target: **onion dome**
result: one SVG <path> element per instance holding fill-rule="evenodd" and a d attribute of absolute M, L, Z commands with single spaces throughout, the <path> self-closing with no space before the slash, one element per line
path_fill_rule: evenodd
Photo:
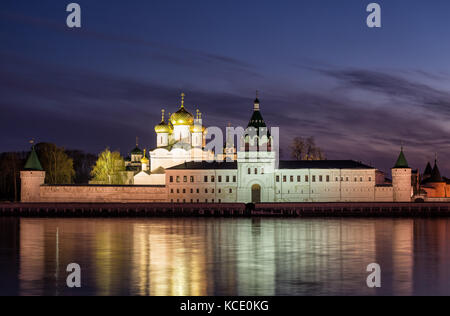
<path fill-rule="evenodd" d="M 194 122 L 194 126 L 193 124 L 190 128 L 191 133 L 205 133 L 203 132 L 207 129 L 202 124 L 201 114 L 199 110 L 197 108 L 197 116 Z"/>
<path fill-rule="evenodd" d="M 185 94 L 183 92 L 181 95 L 182 98 L 181 102 L 181 106 L 179 110 L 171 115 L 170 120 L 170 122 L 174 125 L 172 126 L 183 125 L 189 125 L 189 126 L 194 124 L 194 116 L 190 113 L 184 108 L 184 98 Z"/>
<path fill-rule="evenodd" d="M 131 151 L 131 155 L 141 155 L 143 154 L 142 150 L 138 147 L 138 137 L 136 137 L 136 147 Z"/>
<path fill-rule="evenodd" d="M 141 163 L 143 164 L 147 164 L 147 165 L 149 164 L 149 160 L 146 156 L 146 151 L 144 148 L 143 158 L 141 159 Z"/>
<path fill-rule="evenodd" d="M 172 129 L 169 125 L 165 123 L 164 114 L 164 112 L 166 111 L 162 110 L 162 118 L 161 122 L 157 125 L 156 125 L 154 129 L 157 134 L 160 133 L 171 133 Z"/>
<path fill-rule="evenodd" d="M 205 128 L 201 125 L 195 124 L 190 127 L 191 134 L 192 133 L 203 133 L 204 129 Z"/>

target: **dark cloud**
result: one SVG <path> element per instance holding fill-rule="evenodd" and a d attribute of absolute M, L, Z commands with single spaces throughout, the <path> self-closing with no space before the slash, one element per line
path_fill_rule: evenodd
<path fill-rule="evenodd" d="M 3 52 L 0 56 L 0 89 L 1 97 L 0 137 L 3 150 L 17 150 L 25 147 L 29 138 L 34 137 L 39 140 L 52 141 L 68 148 L 81 148 L 95 153 L 107 146 L 125 153 L 133 147 L 135 136 L 140 136 L 141 144 L 150 147 L 155 145 L 153 127 L 160 119 L 160 110 L 164 104 L 167 111 L 175 111 L 179 105 L 179 94 L 182 88 L 187 94 L 186 105 L 192 113 L 198 107 L 204 114 L 205 123 L 224 127 L 230 122 L 234 125 L 246 126 L 252 110 L 252 80 L 242 80 L 242 84 L 233 88 L 214 91 L 194 84 L 178 87 L 122 76 L 115 76 L 98 72 L 59 66 L 27 59 Z M 263 115 L 269 125 L 281 127 L 281 142 L 286 159 L 289 155 L 288 146 L 294 136 L 313 136 L 331 159 L 353 159 L 371 163 L 383 170 L 388 170 L 394 162 L 402 142 L 406 147 L 407 156 L 412 167 L 423 168 L 427 160 L 432 160 L 436 151 L 443 158 L 450 155 L 448 131 L 445 124 L 448 120 L 448 94 L 425 84 L 406 79 L 396 74 L 361 70 L 333 70 L 319 70 L 339 83 L 340 89 L 321 88 L 309 91 L 290 89 L 279 90 L 276 80 L 268 81 L 260 99 Z M 441 165 L 444 174 L 450 174 L 449 163 L 442 158 Z M 369 92 L 383 98 L 365 98 Z M 229 80 L 239 75 L 232 71 Z"/>

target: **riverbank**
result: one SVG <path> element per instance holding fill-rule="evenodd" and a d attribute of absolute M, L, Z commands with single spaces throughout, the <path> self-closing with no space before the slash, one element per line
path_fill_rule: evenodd
<path fill-rule="evenodd" d="M 125 204 L 115 203 L 0 203 L 0 216 L 43 217 L 197 217 L 304 217 L 429 217 L 450 217 L 450 203 L 273 203 L 249 204 L 237 203 L 223 204 L 157 203 L 129 203 Z"/>

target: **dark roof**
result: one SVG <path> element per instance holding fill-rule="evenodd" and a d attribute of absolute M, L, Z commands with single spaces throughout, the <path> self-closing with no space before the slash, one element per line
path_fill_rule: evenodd
<path fill-rule="evenodd" d="M 42 165 L 41 164 L 39 160 L 33 145 L 30 155 L 28 158 L 24 167 L 25 170 L 36 171 L 43 171 Z"/>
<path fill-rule="evenodd" d="M 187 170 L 191 170 L 206 169 L 204 170 L 220 169 L 224 170 L 228 169 L 230 170 L 237 169 L 237 162 L 211 162 L 204 161 L 200 162 L 189 162 L 185 163 L 166 169 L 167 170 L 177 170 L 182 169 Z"/>
<path fill-rule="evenodd" d="M 143 154 L 143 152 L 139 147 L 135 147 L 131 152 L 131 154 L 135 155 L 139 155 Z"/>
<path fill-rule="evenodd" d="M 254 127 L 256 128 L 267 127 L 265 122 L 259 110 L 254 110 L 254 111 L 250 120 L 247 127 Z"/>
<path fill-rule="evenodd" d="M 400 153 L 396 163 L 394 167 L 392 168 L 409 168 L 407 161 L 403 152 L 403 147 Z"/>
<path fill-rule="evenodd" d="M 441 176 L 439 169 L 437 165 L 437 161 L 435 161 L 435 164 L 431 174 L 431 178 L 427 180 L 429 181 L 427 182 L 433 183 L 444 182 Z"/>
<path fill-rule="evenodd" d="M 279 165 L 279 169 L 376 169 L 372 167 L 353 160 L 313 160 L 311 161 L 280 161 Z"/>
<path fill-rule="evenodd" d="M 424 170 L 423 176 L 431 176 L 432 172 L 432 168 L 430 162 L 428 162 L 426 166 L 425 171 Z"/>

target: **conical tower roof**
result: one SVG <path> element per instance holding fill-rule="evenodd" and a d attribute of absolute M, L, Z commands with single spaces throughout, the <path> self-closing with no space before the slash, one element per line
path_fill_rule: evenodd
<path fill-rule="evenodd" d="M 257 129 L 264 127 L 267 127 L 265 122 L 260 111 L 260 102 L 257 95 L 257 97 L 254 101 L 254 110 L 251 118 L 249 122 L 247 127 L 253 127 Z"/>
<path fill-rule="evenodd" d="M 424 177 L 427 176 L 431 177 L 432 173 L 432 168 L 430 162 L 428 162 L 424 172 L 423 175 Z"/>
<path fill-rule="evenodd" d="M 41 164 L 39 160 L 36 152 L 34 146 L 32 146 L 32 149 L 30 154 L 24 167 L 25 170 L 34 171 L 43 171 L 42 165 Z"/>
<path fill-rule="evenodd" d="M 394 167 L 393 167 L 394 169 L 399 168 L 409 168 L 408 163 L 406 159 L 402 148 L 396 163 Z"/>
<path fill-rule="evenodd" d="M 428 182 L 433 183 L 435 183 L 444 182 L 441 176 L 439 169 L 437 165 L 437 161 L 435 161 L 435 164 L 432 171 L 431 176 L 431 177 Z"/>

